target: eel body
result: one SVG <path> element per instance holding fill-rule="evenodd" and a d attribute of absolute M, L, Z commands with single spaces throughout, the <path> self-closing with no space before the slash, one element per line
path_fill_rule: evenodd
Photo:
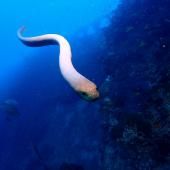
<path fill-rule="evenodd" d="M 38 36 L 32 37 L 26 37 L 22 36 L 22 34 L 25 28 L 23 27 L 21 27 L 18 31 L 17 33 L 18 37 L 22 43 L 28 46 L 35 47 L 37 47 L 49 45 L 55 45 L 55 44 L 59 45 L 60 50 L 59 59 L 59 65 L 61 73 L 64 78 L 69 84 L 83 99 L 88 100 L 94 100 L 98 98 L 99 97 L 99 93 L 96 86 L 93 82 L 89 80 L 78 72 L 74 67 L 71 60 L 72 56 L 71 49 L 69 42 L 62 36 L 57 34 L 46 34 Z"/>

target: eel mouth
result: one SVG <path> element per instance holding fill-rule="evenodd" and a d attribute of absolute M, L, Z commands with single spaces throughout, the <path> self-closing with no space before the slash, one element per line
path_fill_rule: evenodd
<path fill-rule="evenodd" d="M 90 92 L 82 91 L 80 91 L 78 92 L 80 96 L 84 99 L 88 101 L 93 101 L 97 100 L 100 96 L 100 95 L 97 89 L 94 90 Z"/>

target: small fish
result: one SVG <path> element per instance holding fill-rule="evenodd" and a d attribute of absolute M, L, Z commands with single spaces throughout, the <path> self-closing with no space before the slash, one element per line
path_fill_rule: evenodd
<path fill-rule="evenodd" d="M 18 117 L 20 114 L 18 107 L 18 104 L 16 100 L 12 99 L 7 99 L 9 100 L 6 100 L 0 104 L 0 110 L 6 114 L 7 118 L 7 120 L 9 120 L 15 117 Z"/>

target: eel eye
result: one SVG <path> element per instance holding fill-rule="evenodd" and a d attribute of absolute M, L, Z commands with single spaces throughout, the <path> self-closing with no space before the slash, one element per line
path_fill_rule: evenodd
<path fill-rule="evenodd" d="M 82 97 L 83 96 L 87 96 L 87 93 L 85 92 L 81 92 Z"/>
<path fill-rule="evenodd" d="M 88 99 L 88 94 L 85 92 L 80 92 L 81 97 L 85 98 L 83 99 Z"/>

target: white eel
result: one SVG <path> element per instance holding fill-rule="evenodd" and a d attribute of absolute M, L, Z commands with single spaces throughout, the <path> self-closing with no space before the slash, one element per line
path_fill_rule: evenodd
<path fill-rule="evenodd" d="M 48 45 L 52 45 L 56 44 L 59 45 L 60 49 L 59 60 L 59 65 L 61 73 L 64 78 L 69 84 L 83 99 L 88 100 L 94 100 L 98 98 L 99 98 L 99 93 L 95 84 L 82 75 L 76 70 L 72 64 L 71 58 L 72 58 L 71 48 L 68 42 L 63 36 L 56 34 L 46 34 L 38 36 L 32 37 L 26 37 L 22 36 L 22 32 L 23 32 L 25 28 L 23 27 L 22 27 L 18 30 L 17 34 L 22 43 L 28 46 L 34 47 L 38 47 Z"/>

